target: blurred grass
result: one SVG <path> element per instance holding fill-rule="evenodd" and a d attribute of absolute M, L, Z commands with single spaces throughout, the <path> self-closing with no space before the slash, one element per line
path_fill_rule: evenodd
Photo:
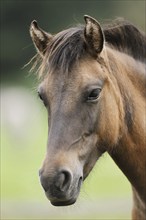
<path fill-rule="evenodd" d="M 11 220 L 15 216 L 17 219 L 17 204 L 30 203 L 28 202 L 35 201 L 34 206 L 37 201 L 44 206 L 45 204 L 49 204 L 39 183 L 38 172 L 45 155 L 47 138 L 47 115 L 44 107 L 40 103 L 32 91 L 31 92 L 26 90 L 26 95 L 23 87 L 22 92 L 20 88 L 17 89 L 11 89 L 2 91 L 2 102 L 3 106 L 2 113 L 3 120 L 1 126 L 1 194 L 4 210 L 7 209 L 7 214 Z M 110 205 L 110 200 L 115 202 L 124 199 L 127 201 L 131 196 L 131 192 L 130 185 L 125 177 L 107 154 L 105 154 L 97 163 L 88 178 L 84 182 L 79 199 L 75 207 L 87 201 L 91 204 L 98 200 L 97 206 L 100 202 L 104 205 L 108 199 Z M 28 108 L 26 112 L 29 115 L 25 115 L 25 121 L 18 120 L 21 108 L 21 101 L 23 101 L 24 106 Z M 114 218 L 114 212 L 116 217 L 114 219 L 126 219 L 126 213 L 117 213 L 117 210 L 113 210 L 113 214 L 111 218 Z M 18 114 L 16 110 L 16 121 L 11 121 L 8 116 L 8 112 L 13 112 L 17 106 Z M 14 216 L 9 216 L 8 214 L 11 209 L 10 207 L 16 203 L 14 207 L 15 212 Z M 89 210 L 89 214 L 83 217 L 88 217 L 95 219 L 96 213 L 91 214 Z M 103 211 L 101 219 L 107 218 L 107 213 Z M 71 212 L 72 217 L 77 218 L 76 211 Z M 5 108 L 6 106 L 11 109 L 7 112 Z M 128 210 L 127 216 L 129 216 L 130 210 Z M 11 93 L 10 101 L 9 98 L 9 93 Z M 24 97 L 21 95 L 23 90 Z M 18 101 L 18 105 L 14 104 Z M 15 123 L 17 120 L 17 127 Z M 108 220 L 110 218 L 108 213 Z M 20 96 L 21 100 L 18 100 Z M 67 210 L 64 207 L 63 210 Z M 34 212 L 34 216 L 36 217 Z M 50 212 L 49 216 L 51 216 Z"/>

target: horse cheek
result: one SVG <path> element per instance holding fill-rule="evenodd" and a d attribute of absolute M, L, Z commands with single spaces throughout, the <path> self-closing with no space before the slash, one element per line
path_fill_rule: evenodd
<path fill-rule="evenodd" d="M 109 96 L 103 100 L 102 103 L 101 103 L 104 108 L 101 108 L 99 116 L 100 116 L 98 124 L 98 128 L 99 138 L 100 138 L 102 143 L 103 143 L 110 148 L 111 145 L 111 147 L 117 143 L 120 130 L 120 122 L 119 115 L 120 115 L 118 106 L 117 105 L 116 100 L 111 96 Z"/>

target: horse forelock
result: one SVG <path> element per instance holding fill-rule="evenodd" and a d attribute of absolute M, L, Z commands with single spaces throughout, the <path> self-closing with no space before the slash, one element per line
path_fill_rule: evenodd
<path fill-rule="evenodd" d="M 78 61 L 85 53 L 85 45 L 83 33 L 83 27 L 79 26 L 81 27 L 70 28 L 61 32 L 60 32 L 53 37 L 53 39 L 48 46 L 46 52 L 44 60 L 42 63 L 42 67 L 43 71 L 47 66 L 47 72 L 49 68 L 49 72 L 53 70 L 55 73 L 57 69 L 60 73 L 68 73 L 71 69 L 74 63 Z M 41 72 L 43 72 L 42 69 Z"/>

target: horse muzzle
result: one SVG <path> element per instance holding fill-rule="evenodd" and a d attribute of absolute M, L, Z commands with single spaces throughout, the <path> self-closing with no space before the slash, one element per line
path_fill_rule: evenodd
<path fill-rule="evenodd" d="M 41 184 L 44 189 L 45 193 L 47 197 L 50 201 L 52 205 L 57 206 L 65 206 L 70 205 L 76 202 L 77 196 L 78 198 L 79 193 L 83 178 L 82 179 L 82 175 L 72 174 L 72 172 L 66 169 L 61 169 L 53 175 L 43 176 L 45 175 L 41 174 L 40 177 Z"/>

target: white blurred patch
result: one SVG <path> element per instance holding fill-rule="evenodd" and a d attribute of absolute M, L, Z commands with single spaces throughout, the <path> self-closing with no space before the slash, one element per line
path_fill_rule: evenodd
<path fill-rule="evenodd" d="M 5 88 L 1 89 L 1 127 L 9 131 L 13 137 L 19 139 L 23 139 L 28 138 L 30 134 L 34 135 L 35 137 L 36 130 L 38 133 L 38 128 L 40 131 L 40 127 L 42 123 L 42 116 L 41 112 L 43 111 L 44 113 L 44 109 L 42 105 L 38 103 L 37 96 L 37 91 L 36 93 L 28 90 L 29 89 L 18 87 L 19 88 L 13 87 L 15 88 Z"/>

